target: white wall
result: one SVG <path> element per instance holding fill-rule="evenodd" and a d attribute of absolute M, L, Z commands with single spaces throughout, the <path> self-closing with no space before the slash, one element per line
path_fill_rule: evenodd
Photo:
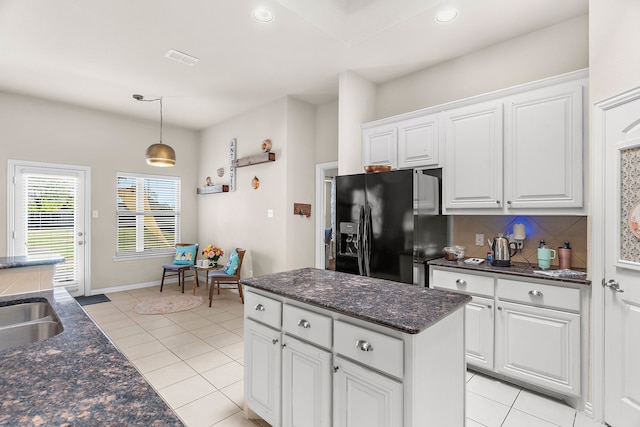
<path fill-rule="evenodd" d="M 244 157 L 260 153 L 262 140 L 269 138 L 272 142 L 276 161 L 236 169 L 236 192 L 198 196 L 198 218 L 200 233 L 199 239 L 202 246 L 210 243 L 222 246 L 226 251 L 238 246 L 248 249 L 242 276 L 258 275 L 305 266 L 314 266 L 314 218 L 301 218 L 293 213 L 293 202 L 314 204 L 315 127 L 316 108 L 310 105 L 288 97 L 248 112 L 202 131 L 201 152 L 198 169 L 201 184 L 206 176 L 211 176 L 215 184 L 228 183 L 228 141 L 232 138 L 237 138 L 237 158 Z M 260 178 L 260 188 L 253 190 L 250 183 L 254 176 Z M 214 172 L 220 167 L 225 167 L 225 175 L 220 179 Z M 267 210 L 273 210 L 274 217 L 267 218 Z"/>
<path fill-rule="evenodd" d="M 290 97 L 287 100 L 287 147 L 288 155 L 287 162 L 286 195 L 286 204 L 284 213 L 286 217 L 286 269 L 292 269 L 306 267 L 313 267 L 315 263 L 315 201 L 315 132 L 316 107 Z M 310 217 L 293 214 L 294 203 L 300 203 L 311 204 L 312 208 Z"/>
<path fill-rule="evenodd" d="M 591 103 L 595 103 L 620 93 L 640 86 L 640 56 L 638 46 L 640 38 L 640 3 L 636 0 L 590 0 L 589 4 L 590 14 L 589 48 L 590 62 L 590 91 Z"/>
<path fill-rule="evenodd" d="M 377 90 L 375 119 L 383 118 L 461 99 L 588 67 L 588 16 L 582 16 L 496 45 L 452 60 L 392 81 L 378 85 Z"/>
<path fill-rule="evenodd" d="M 315 147 L 316 159 L 316 163 L 324 163 L 338 160 L 338 100 L 331 102 L 316 106 Z"/>
<path fill-rule="evenodd" d="M 178 176 L 182 177 L 182 238 L 187 241 L 197 239 L 197 214 L 195 198 L 196 175 L 192 165 L 196 165 L 199 133 L 164 125 L 163 141 L 172 146 L 176 152 L 177 162 L 174 168 L 159 168 L 147 166 L 144 157 L 147 146 L 159 140 L 159 122 L 137 120 L 87 109 L 25 96 L 0 92 L 0 139 L 2 146 L 0 153 L 0 200 L 7 200 L 6 188 L 7 166 L 8 159 L 87 166 L 91 168 L 91 209 L 98 211 L 99 217 L 91 220 L 91 286 L 94 293 L 101 288 L 156 281 L 161 277 L 161 264 L 171 260 L 159 258 L 135 261 L 115 262 L 116 240 L 115 216 L 116 208 L 116 171 Z M 7 209 L 0 209 L 0 242 L 6 241 Z M 0 245 L 0 256 L 6 256 L 6 245 Z"/>

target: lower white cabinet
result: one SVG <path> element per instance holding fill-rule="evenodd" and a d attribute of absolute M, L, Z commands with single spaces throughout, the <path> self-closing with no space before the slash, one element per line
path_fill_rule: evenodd
<path fill-rule="evenodd" d="M 334 410 L 334 427 L 403 427 L 403 387 L 402 383 L 338 356 L 335 358 L 334 371 L 335 371 L 333 404 Z"/>
<path fill-rule="evenodd" d="M 568 312 L 505 302 L 498 302 L 496 321 L 496 361 L 495 368 L 497 372 L 564 394 L 576 396 L 580 395 L 580 315 Z"/>
<path fill-rule="evenodd" d="M 586 393 L 583 379 L 586 375 L 584 357 L 587 353 L 588 309 L 587 287 L 560 282 L 521 277 L 514 281 L 513 276 L 482 271 L 476 274 L 470 270 L 435 266 L 430 266 L 430 287 L 472 295 L 472 300 L 465 308 L 465 329 L 466 359 L 469 366 L 489 373 L 494 372 L 525 383 L 574 398 L 584 398 Z"/>
<path fill-rule="evenodd" d="M 280 331 L 271 328 L 249 319 L 245 319 L 245 370 L 251 374 L 245 376 L 245 400 L 249 406 L 265 420 L 274 426 L 280 426 L 281 370 L 281 362 L 282 354 L 280 346 Z"/>
<path fill-rule="evenodd" d="M 332 425 L 331 421 L 332 357 L 330 352 L 284 334 L 283 338 L 282 383 L 282 425 L 286 427 L 328 427 Z"/>
<path fill-rule="evenodd" d="M 410 334 L 275 295 L 245 287 L 245 401 L 250 417 L 252 411 L 275 427 L 325 427 L 329 426 L 344 427 L 431 427 L 464 425 L 465 407 L 464 310 L 462 306 L 419 333 Z"/>
<path fill-rule="evenodd" d="M 494 303 L 493 299 L 474 296 L 472 301 L 467 304 L 466 309 L 465 323 L 466 343 L 466 354 L 467 362 L 472 365 L 488 369 L 493 369 L 494 363 Z"/>

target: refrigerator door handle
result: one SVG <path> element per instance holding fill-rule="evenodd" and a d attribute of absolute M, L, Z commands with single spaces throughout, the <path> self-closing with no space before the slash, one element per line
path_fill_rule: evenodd
<path fill-rule="evenodd" d="M 363 255 L 364 247 L 364 221 L 365 211 L 364 206 L 361 206 L 359 214 L 357 240 L 357 252 L 358 266 L 359 274 L 362 275 L 364 274 L 364 268 L 363 263 L 364 253 Z"/>
<path fill-rule="evenodd" d="M 371 246 L 372 240 L 372 225 L 371 208 L 367 205 L 365 208 L 365 217 L 364 221 L 365 227 L 364 236 L 365 240 L 364 251 L 364 265 L 365 275 L 369 277 L 371 274 L 371 254 L 372 250 Z"/>

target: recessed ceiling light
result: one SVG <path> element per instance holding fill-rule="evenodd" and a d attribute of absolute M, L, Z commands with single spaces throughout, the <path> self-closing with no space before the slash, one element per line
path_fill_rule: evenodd
<path fill-rule="evenodd" d="M 254 19 L 260 22 L 269 22 L 273 21 L 274 17 L 274 14 L 269 10 L 261 8 L 258 8 L 253 10 L 252 14 Z"/>
<path fill-rule="evenodd" d="M 445 23 L 453 21 L 458 15 L 458 11 L 454 8 L 450 8 L 448 9 L 444 9 L 438 12 L 435 17 L 436 22 L 443 23 Z"/>

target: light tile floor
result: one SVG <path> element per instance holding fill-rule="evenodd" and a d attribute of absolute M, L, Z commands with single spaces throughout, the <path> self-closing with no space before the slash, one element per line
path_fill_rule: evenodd
<path fill-rule="evenodd" d="M 177 285 L 169 284 L 161 294 L 158 287 L 111 293 L 107 295 L 112 302 L 84 306 L 85 310 L 176 412 L 188 427 L 247 427 L 268 426 L 265 422 L 245 420 L 243 413 L 243 306 L 237 292 L 225 290 L 215 296 L 211 309 L 204 288 L 198 292 L 204 299 L 203 305 L 191 310 L 165 315 L 138 315 L 133 310 L 133 305 L 142 300 L 180 293 Z M 563 403 L 477 373 L 469 371 L 467 375 L 467 427 L 597 427 L 601 425 Z"/>

